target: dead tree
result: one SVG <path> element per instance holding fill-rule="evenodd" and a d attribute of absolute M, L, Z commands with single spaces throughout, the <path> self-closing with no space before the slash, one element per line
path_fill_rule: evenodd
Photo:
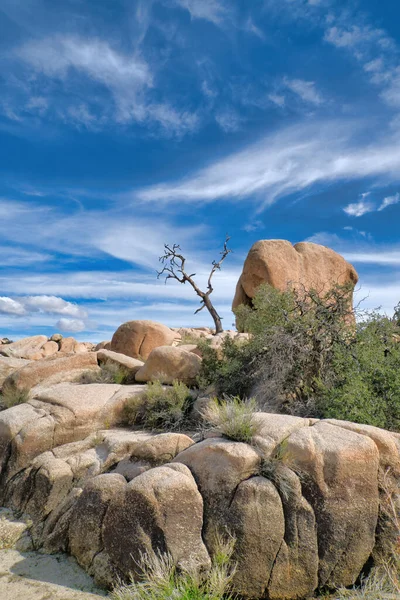
<path fill-rule="evenodd" d="M 157 272 L 158 279 L 165 274 L 165 283 L 169 279 L 174 279 L 183 284 L 189 282 L 196 293 L 201 299 L 201 304 L 200 308 L 196 310 L 194 314 L 198 313 L 206 307 L 215 322 L 216 334 L 221 333 L 223 330 L 221 318 L 210 300 L 210 296 L 213 291 L 212 282 L 212 278 L 215 272 L 221 269 L 222 263 L 231 251 L 227 245 L 230 238 L 228 235 L 225 240 L 223 249 L 220 260 L 212 262 L 212 268 L 208 278 L 207 291 L 203 292 L 197 285 L 194 280 L 196 273 L 188 274 L 185 270 L 185 265 L 186 259 L 181 253 L 181 247 L 177 244 L 169 245 L 164 243 L 165 254 L 158 259 L 163 265 L 162 271 Z"/>

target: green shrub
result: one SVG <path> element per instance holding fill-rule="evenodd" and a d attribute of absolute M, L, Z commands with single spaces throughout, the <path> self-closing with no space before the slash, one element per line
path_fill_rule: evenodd
<path fill-rule="evenodd" d="M 210 570 L 206 573 L 200 573 L 196 564 L 182 568 L 177 568 L 171 556 L 167 554 L 158 554 L 146 555 L 142 557 L 141 566 L 142 575 L 139 581 L 134 581 L 126 585 L 122 584 L 117 586 L 111 594 L 111 600 L 231 600 L 230 588 L 235 569 L 231 561 L 234 546 L 230 540 L 226 543 L 220 538 L 215 547 Z"/>
<path fill-rule="evenodd" d="M 172 386 L 164 386 L 158 381 L 148 383 L 146 389 L 143 393 L 133 396 L 126 401 L 123 413 L 123 422 L 129 425 L 139 425 L 152 430 L 164 429 L 171 430 L 179 430 L 185 425 L 192 402 L 192 397 L 189 388 L 183 383 L 178 381 L 174 381 Z"/>
<path fill-rule="evenodd" d="M 100 365 L 100 370 L 88 370 L 79 376 L 78 382 L 82 384 L 101 383 L 124 384 L 134 383 L 134 377 L 129 371 L 129 370 L 115 363 L 109 362 L 105 362 Z"/>
<path fill-rule="evenodd" d="M 388 317 L 373 313 L 368 315 L 358 324 L 356 336 L 347 347 L 336 347 L 334 354 L 334 378 L 321 387 L 319 405 L 322 416 L 354 421 L 396 430 L 400 430 L 400 344 L 396 337 L 399 332 L 396 322 Z"/>
<path fill-rule="evenodd" d="M 223 344 L 221 356 L 206 344 L 202 344 L 203 362 L 199 382 L 203 386 L 213 384 L 218 395 L 254 396 L 262 410 L 305 416 L 344 419 L 396 430 L 400 430 L 400 326 L 398 322 L 399 308 L 393 319 L 375 313 L 360 315 L 356 326 L 352 312 L 348 286 L 336 286 L 327 293 L 319 296 L 315 290 L 279 292 L 270 286 L 260 286 L 254 299 L 254 307 L 240 306 L 237 312 L 239 324 L 252 334 L 248 343 L 238 345 L 228 339 Z"/>
<path fill-rule="evenodd" d="M 10 408 L 14 406 L 19 404 L 26 403 L 29 399 L 29 390 L 24 388 L 20 389 L 11 384 L 4 384 L 0 394 L 0 406 L 2 405 L 6 408 Z"/>
<path fill-rule="evenodd" d="M 255 400 L 253 399 L 243 401 L 240 397 L 237 396 L 220 401 L 216 398 L 211 399 L 201 414 L 205 422 L 220 432 L 225 437 L 232 440 L 240 442 L 251 443 L 253 437 L 260 432 L 260 426 L 255 417 L 257 406 Z"/>

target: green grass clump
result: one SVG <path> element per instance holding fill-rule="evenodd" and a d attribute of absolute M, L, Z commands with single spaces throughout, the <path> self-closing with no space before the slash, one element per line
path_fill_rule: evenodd
<path fill-rule="evenodd" d="M 171 386 L 164 386 L 158 381 L 148 383 L 145 391 L 128 399 L 125 404 L 123 414 L 123 422 L 129 425 L 139 425 L 152 430 L 181 430 L 186 420 L 191 404 L 192 398 L 189 388 L 183 383 L 175 380 Z"/>
<path fill-rule="evenodd" d="M 231 440 L 241 442 L 250 443 L 255 435 L 259 434 L 260 430 L 260 426 L 255 417 L 257 410 L 257 405 L 255 399 L 243 400 L 237 396 L 220 401 L 218 398 L 213 398 L 204 409 L 201 414 L 205 422 L 215 428 L 225 437 Z"/>
<path fill-rule="evenodd" d="M 235 570 L 231 560 L 234 545 L 231 540 L 223 542 L 221 537 L 216 546 L 210 570 L 206 573 L 200 573 L 196 564 L 178 568 L 169 554 L 155 554 L 142 556 L 141 566 L 142 576 L 139 581 L 133 581 L 129 584 L 117 586 L 111 594 L 111 600 L 232 600 L 231 585 Z"/>
<path fill-rule="evenodd" d="M 20 389 L 11 384 L 4 384 L 0 394 L 0 406 L 3 406 L 5 408 L 10 408 L 19 404 L 26 403 L 29 399 L 29 390 L 25 388 Z"/>
<path fill-rule="evenodd" d="M 101 363 L 100 370 L 95 371 L 89 370 L 84 372 L 79 378 L 78 382 L 82 384 L 100 383 L 125 384 L 133 383 L 135 377 L 130 374 L 129 370 L 121 366 L 111 362 Z"/>

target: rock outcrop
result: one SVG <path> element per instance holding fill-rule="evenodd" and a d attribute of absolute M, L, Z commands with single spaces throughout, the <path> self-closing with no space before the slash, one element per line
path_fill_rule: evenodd
<path fill-rule="evenodd" d="M 358 280 L 358 276 L 354 267 L 341 256 L 332 250 L 324 246 L 309 242 L 298 243 L 293 246 L 290 242 L 283 240 L 260 240 L 253 245 L 249 252 L 244 264 L 242 273 L 237 284 L 236 291 L 232 306 L 233 311 L 241 304 L 250 305 L 258 287 L 262 284 L 268 284 L 281 291 L 285 291 L 289 286 L 307 290 L 314 289 L 321 293 L 326 292 L 335 285 L 351 284 L 354 288 Z"/>
<path fill-rule="evenodd" d="M 136 320 L 124 323 L 117 329 L 112 338 L 111 343 L 111 350 L 117 353 L 124 354 L 133 358 L 143 360 L 147 359 L 152 350 L 160 346 L 169 346 L 179 342 L 181 335 L 162 324 L 147 320 Z"/>
<path fill-rule="evenodd" d="M 153 350 L 150 354 L 146 362 L 137 372 L 135 377 L 137 382 L 143 383 L 157 380 L 164 384 L 171 384 L 175 379 L 183 382 L 187 385 L 192 385 L 196 383 L 196 379 L 200 371 L 201 363 L 201 358 L 192 352 L 189 352 L 179 347 L 162 346 Z"/>
<path fill-rule="evenodd" d="M 38 389 L 28 402 L 0 412 L 0 492 L 2 504 L 32 519 L 31 535 L 34 546 L 48 552 L 69 551 L 100 584 L 111 587 L 117 577 L 127 579 L 136 572 L 142 556 L 154 552 L 168 552 L 179 565 L 197 564 L 202 570 L 208 569 L 215 546 L 215 533 L 230 532 L 236 540 L 234 559 L 237 565 L 233 582 L 235 591 L 244 597 L 293 600 L 310 597 L 319 586 L 333 587 L 354 585 L 379 543 L 379 517 L 386 497 L 381 485 L 381 474 L 385 472 L 396 492 L 393 502 L 400 502 L 400 435 L 369 426 L 334 420 L 319 420 L 257 412 L 258 435 L 253 438 L 251 445 L 218 437 L 196 441 L 199 437 L 180 433 L 155 433 L 117 428 L 126 399 L 143 390 L 141 385 L 88 384 L 84 385 L 66 383 Z"/>
<path fill-rule="evenodd" d="M 12 373 L 4 382 L 4 384 L 19 389 L 29 390 L 39 385 L 48 387 L 55 384 L 74 381 L 84 372 L 88 370 L 98 370 L 97 353 L 89 353 L 65 355 L 59 353 L 44 359 L 33 361 Z"/>
<path fill-rule="evenodd" d="M 18 358 L 30 360 L 35 359 L 39 356 L 42 358 L 46 355 L 46 351 L 43 347 L 48 344 L 48 338 L 43 335 L 38 335 L 19 340 L 10 344 L 0 345 L 0 355 L 8 357 Z M 58 352 L 58 345 L 56 350 Z"/>

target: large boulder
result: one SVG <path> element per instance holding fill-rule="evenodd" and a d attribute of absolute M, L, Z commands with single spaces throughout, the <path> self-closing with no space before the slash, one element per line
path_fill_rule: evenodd
<path fill-rule="evenodd" d="M 135 573 L 140 574 L 139 566 L 145 556 L 160 551 L 168 552 L 177 564 L 183 567 L 195 564 L 201 569 L 210 566 L 210 559 L 202 538 L 203 518 L 203 501 L 193 477 L 188 468 L 181 464 L 168 464 L 145 472 L 126 485 L 124 490 L 113 498 L 106 513 L 103 523 L 103 539 L 104 547 L 112 562 L 128 577 Z"/>
<path fill-rule="evenodd" d="M 268 284 L 281 291 L 285 291 L 290 287 L 307 290 L 314 289 L 321 293 L 327 292 L 336 284 L 350 284 L 354 287 L 359 279 L 355 268 L 341 256 L 332 250 L 324 246 L 309 242 L 298 243 L 293 246 L 290 242 L 283 240 L 260 240 L 253 245 L 249 252 L 244 264 L 242 273 L 237 284 L 236 291 L 232 306 L 233 311 L 241 304 L 250 305 L 258 287 L 262 284 Z"/>
<path fill-rule="evenodd" d="M 38 335 L 22 339 L 12 343 L 0 345 L 0 355 L 9 357 L 26 359 L 29 360 L 43 358 L 44 354 L 42 350 L 44 346 L 48 342 L 48 338 L 43 335 Z"/>
<path fill-rule="evenodd" d="M 135 320 L 124 323 L 117 329 L 112 338 L 110 350 L 141 360 L 146 360 L 152 350 L 160 346 L 170 346 L 178 342 L 181 338 L 180 334 L 164 325 L 159 323 L 148 320 Z"/>
<path fill-rule="evenodd" d="M 188 385 L 194 384 L 199 373 L 202 361 L 200 357 L 193 353 L 182 349 L 179 347 L 161 346 L 153 350 L 150 354 L 145 364 L 136 373 L 135 378 L 137 382 L 159 381 L 164 384 L 171 384 L 175 380 L 181 381 Z"/>
<path fill-rule="evenodd" d="M 55 355 L 45 359 L 31 362 L 12 374 L 5 380 L 4 384 L 19 389 L 23 389 L 30 390 L 36 386 L 51 385 L 76 380 L 79 375 L 84 371 L 91 370 L 97 370 L 98 366 L 96 353 L 84 353 L 82 354 L 74 354 L 69 356 Z"/>
<path fill-rule="evenodd" d="M 378 447 L 370 437 L 321 421 L 310 427 L 300 428 L 288 437 L 283 454 L 284 460 L 301 477 L 304 497 L 313 508 L 317 527 L 319 550 L 319 585 L 332 587 L 353 585 L 374 548 L 379 509 L 379 496 L 378 473 L 380 459 Z"/>

